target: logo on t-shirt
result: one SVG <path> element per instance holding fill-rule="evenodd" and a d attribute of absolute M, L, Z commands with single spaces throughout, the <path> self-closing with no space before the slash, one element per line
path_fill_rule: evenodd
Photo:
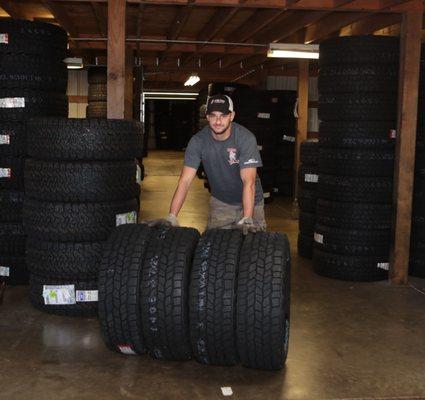
<path fill-rule="evenodd" d="M 239 160 L 238 160 L 236 155 L 237 153 L 237 149 L 235 148 L 227 148 L 227 152 L 229 153 L 229 157 L 228 161 L 230 165 L 237 164 L 239 164 Z"/>
<path fill-rule="evenodd" d="M 259 163 L 257 162 L 259 161 L 253 158 L 252 158 L 250 159 L 245 162 L 244 161 L 244 165 L 255 164 Z"/>

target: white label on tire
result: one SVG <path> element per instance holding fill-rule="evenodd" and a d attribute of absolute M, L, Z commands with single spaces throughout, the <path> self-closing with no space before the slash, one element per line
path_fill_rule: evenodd
<path fill-rule="evenodd" d="M 139 165 L 136 165 L 136 181 L 139 185 L 140 184 L 142 180 L 141 177 L 142 173 L 141 169 Z"/>
<path fill-rule="evenodd" d="M 5 266 L 0 266 L 0 276 L 4 276 L 9 277 L 10 275 L 10 268 Z"/>
<path fill-rule="evenodd" d="M 377 268 L 383 269 L 388 271 L 389 269 L 389 264 L 388 262 L 385 262 L 381 263 L 377 263 Z"/>
<path fill-rule="evenodd" d="M 279 188 L 275 187 L 273 189 L 273 193 L 278 193 L 279 192 Z"/>
<path fill-rule="evenodd" d="M 390 129 L 389 136 L 390 139 L 396 139 L 397 137 L 397 131 L 394 129 Z"/>
<path fill-rule="evenodd" d="M 127 355 L 136 355 L 136 353 L 132 348 L 130 345 L 119 345 L 117 346 L 120 352 Z"/>
<path fill-rule="evenodd" d="M 263 146 L 261 145 L 257 145 L 257 148 L 260 152 L 263 148 Z"/>
<path fill-rule="evenodd" d="M 132 211 L 130 212 L 121 214 L 117 214 L 116 217 L 116 226 L 119 226 L 125 224 L 133 224 L 137 223 L 137 213 L 136 211 Z"/>
<path fill-rule="evenodd" d="M 323 235 L 318 233 L 314 233 L 314 241 L 318 243 L 323 244 L 323 239 L 324 239 Z"/>
<path fill-rule="evenodd" d="M 318 183 L 319 177 L 319 175 L 315 174 L 305 174 L 305 182 L 316 183 Z"/>
<path fill-rule="evenodd" d="M 9 44 L 9 38 L 8 33 L 0 33 L 0 43 L 3 44 Z"/>
<path fill-rule="evenodd" d="M 98 300 L 98 290 L 77 290 L 76 293 L 76 302 L 97 302 Z"/>
<path fill-rule="evenodd" d="M 10 168 L 0 168 L 0 178 L 11 178 L 12 172 Z"/>
<path fill-rule="evenodd" d="M 25 98 L 0 98 L 0 108 L 25 108 Z"/>
<path fill-rule="evenodd" d="M 232 388 L 230 387 L 221 387 L 221 389 L 223 396 L 232 396 L 233 394 Z"/>
<path fill-rule="evenodd" d="M 75 289 L 74 285 L 43 285 L 43 296 L 45 305 L 71 305 L 76 304 Z"/>
<path fill-rule="evenodd" d="M 271 118 L 271 114 L 269 113 L 257 113 L 257 118 L 262 119 L 269 119 Z"/>
<path fill-rule="evenodd" d="M 270 192 L 265 192 L 263 195 L 264 198 L 269 198 L 271 196 Z"/>
<path fill-rule="evenodd" d="M 295 142 L 295 137 L 293 136 L 288 136 L 284 134 L 283 137 L 283 139 L 284 141 Z"/>
<path fill-rule="evenodd" d="M 272 98 L 272 103 L 278 103 L 278 99 L 279 98 L 276 97 Z"/>
<path fill-rule="evenodd" d="M 6 144 L 7 145 L 11 144 L 10 143 L 10 135 L 6 135 L 8 134 L 4 135 L 0 135 L 0 145 Z"/>

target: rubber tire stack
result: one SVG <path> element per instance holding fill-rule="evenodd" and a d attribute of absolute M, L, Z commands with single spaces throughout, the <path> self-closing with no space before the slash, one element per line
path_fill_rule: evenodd
<path fill-rule="evenodd" d="M 314 270 L 321 275 L 342 280 L 363 281 L 381 280 L 387 278 L 391 233 L 392 207 L 392 188 L 394 153 L 394 141 L 392 137 L 396 126 L 399 44 L 398 38 L 378 36 L 333 37 L 320 45 L 319 96 L 319 118 L 321 122 L 319 130 L 319 178 L 314 251 Z"/>
<path fill-rule="evenodd" d="M 425 278 L 425 116 L 422 111 L 425 106 L 425 46 L 422 46 L 421 57 L 420 79 L 419 88 L 417 133 L 416 148 L 415 175 L 412 220 L 410 258 L 410 266 L 409 271 L 411 275 L 416 277 Z"/>
<path fill-rule="evenodd" d="M 50 313 L 77 316 L 97 316 L 97 278 L 103 243 L 116 225 L 137 222 L 140 187 L 136 182 L 136 169 L 135 158 L 142 153 L 143 138 L 140 124 L 135 121 L 90 119 L 41 118 L 30 120 L 28 128 L 28 151 L 31 158 L 25 164 L 26 196 L 24 204 L 24 226 L 28 235 L 27 252 L 27 261 L 30 272 L 30 300 L 35 307 Z"/>
<path fill-rule="evenodd" d="M 299 232 L 297 244 L 298 250 L 298 254 L 304 257 L 311 259 L 313 255 L 314 231 L 315 227 L 316 215 L 317 187 L 319 179 L 318 168 L 318 155 L 319 151 L 317 138 L 301 142 L 300 155 L 300 167 L 298 176 L 299 186 L 299 190 L 298 197 L 300 214 L 299 221 Z"/>
<path fill-rule="evenodd" d="M 278 233 L 260 233 L 244 236 L 237 230 L 208 230 L 199 239 L 199 233 L 191 228 L 149 227 L 145 225 L 128 225 L 116 228 L 108 240 L 102 259 L 99 280 L 99 316 L 102 334 L 109 349 L 125 354 L 142 354 L 147 352 L 154 358 L 164 360 L 187 360 L 193 357 L 202 364 L 231 365 L 241 363 L 247 367 L 271 370 L 281 369 L 284 365 L 288 349 L 290 312 L 290 252 L 287 237 Z"/>
<path fill-rule="evenodd" d="M 88 71 L 88 104 L 86 114 L 87 118 L 107 118 L 107 72 L 105 67 L 91 67 Z"/>
<path fill-rule="evenodd" d="M 0 22 L 0 241 L 0 283 L 5 282 L 10 285 L 28 284 L 28 276 L 25 260 L 25 237 L 22 221 L 22 208 L 24 196 L 24 164 L 26 153 L 26 122 L 28 118 L 39 115 L 67 115 L 67 100 L 65 95 L 67 84 L 67 69 L 62 61 L 66 54 L 67 37 L 66 32 L 57 26 L 45 23 L 16 20 L 2 18 Z"/>

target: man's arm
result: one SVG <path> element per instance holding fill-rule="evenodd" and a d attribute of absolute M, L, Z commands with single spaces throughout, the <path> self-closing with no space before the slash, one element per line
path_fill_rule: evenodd
<path fill-rule="evenodd" d="M 242 205 L 243 203 L 243 217 L 247 217 L 252 218 L 254 209 L 255 197 L 255 190 L 256 182 L 257 168 L 245 168 L 240 170 L 240 174 L 243 184 Z"/>
<path fill-rule="evenodd" d="M 170 210 L 170 214 L 177 216 L 181 209 L 185 200 L 190 186 L 192 182 L 196 175 L 197 170 L 190 167 L 184 166 L 181 173 L 178 184 L 171 203 Z"/>

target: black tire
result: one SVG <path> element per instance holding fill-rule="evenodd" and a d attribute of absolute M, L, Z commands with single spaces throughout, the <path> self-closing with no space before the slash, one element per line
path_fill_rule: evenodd
<path fill-rule="evenodd" d="M 337 254 L 356 256 L 381 256 L 388 257 L 391 240 L 391 230 L 370 230 L 342 228 L 328 227 L 323 225 L 317 224 L 315 229 L 314 238 L 314 247 L 321 251 Z"/>
<path fill-rule="evenodd" d="M 49 278 L 30 274 L 30 300 L 33 306 L 42 311 L 53 314 L 68 316 L 73 316 L 96 317 L 98 310 L 98 301 L 76 301 L 75 304 L 65 304 L 60 305 L 54 304 L 46 304 L 43 296 L 44 286 L 53 286 L 74 285 L 74 295 L 77 295 L 77 291 L 90 291 L 97 292 L 97 281 L 79 282 Z"/>
<path fill-rule="evenodd" d="M 239 266 L 237 294 L 237 343 L 240 359 L 243 365 L 248 367 L 269 370 L 277 370 L 284 367 L 288 350 L 289 340 L 290 306 L 290 250 L 288 241 L 286 236 L 279 233 L 262 233 L 247 234 L 242 247 Z"/>
<path fill-rule="evenodd" d="M 0 107 L 0 121 L 22 121 L 35 116 L 41 116 L 50 117 L 48 116 L 64 117 L 68 117 L 68 100 L 65 94 L 53 92 L 45 92 L 20 89 L 0 89 L 0 99 L 18 99 L 11 108 L 6 108 Z"/>
<path fill-rule="evenodd" d="M 2 283 L 13 286 L 18 285 L 28 285 L 29 277 L 25 261 L 25 256 L 9 255 L 5 255 L 1 254 L 0 257 L 0 284 Z"/>
<path fill-rule="evenodd" d="M 376 203 L 392 203 L 392 191 L 393 183 L 391 177 L 349 177 L 320 174 L 320 182 L 318 186 L 318 197 L 329 200 L 353 203 L 355 202 Z"/>
<path fill-rule="evenodd" d="M 29 56 L 21 54 L 0 54 L 0 87 L 12 89 L 28 89 L 42 91 L 60 92 L 65 93 L 67 88 L 68 75 L 66 66 L 61 59 L 53 60 L 48 58 Z"/>
<path fill-rule="evenodd" d="M 320 173 L 348 176 L 393 176 L 394 172 L 394 148 L 388 149 L 339 149 L 321 148 L 319 155 L 319 169 Z"/>
<path fill-rule="evenodd" d="M 71 280 L 88 281 L 97 279 L 98 273 L 103 247 L 103 242 L 83 242 L 79 243 L 69 242 L 50 242 L 33 238 L 28 238 L 26 250 L 28 268 L 32 273 L 46 277 L 51 277 L 56 279 Z"/>
<path fill-rule="evenodd" d="M 107 102 L 90 102 L 87 107 L 87 109 L 86 114 L 87 118 L 106 118 L 107 116 Z"/>
<path fill-rule="evenodd" d="M 22 220 L 22 210 L 24 198 L 24 192 L 20 191 L 6 190 L 0 190 L 0 221 L 7 222 L 17 222 Z"/>
<path fill-rule="evenodd" d="M 20 156 L 26 154 L 26 126 L 24 122 L 6 122 L 0 122 L 0 157 Z"/>
<path fill-rule="evenodd" d="M 30 159 L 26 161 L 25 174 L 26 183 L 25 187 L 26 193 L 31 198 L 48 201 L 69 202 L 81 202 L 114 201 L 128 199 L 139 195 L 140 187 L 136 182 L 136 165 L 134 161 L 94 162 L 64 162 L 42 161 Z"/>
<path fill-rule="evenodd" d="M 40 239 L 50 241 L 73 242 L 103 241 L 107 239 L 111 231 L 117 224 L 117 219 L 119 215 L 130 213 L 129 214 L 134 221 L 137 217 L 137 201 L 134 199 L 124 201 L 105 203 L 63 203 L 41 202 L 27 197 L 24 202 L 24 226 L 26 233 L 30 236 Z"/>
<path fill-rule="evenodd" d="M 303 141 L 300 146 L 300 162 L 304 165 L 312 166 L 316 166 L 318 163 L 319 150 L 318 145 L 318 140 L 316 139 L 312 139 L 304 141 Z M 292 151 L 293 153 L 293 148 Z"/>
<path fill-rule="evenodd" d="M 380 230 L 391 229 L 392 221 L 393 208 L 391 204 L 379 204 L 357 203 L 346 203 L 336 202 L 319 199 L 316 206 L 317 216 L 317 223 L 327 226 L 341 227 L 342 228 L 346 227 L 352 229 L 371 229 Z"/>
<path fill-rule="evenodd" d="M 107 100 L 107 85 L 102 83 L 103 84 L 90 84 L 88 88 L 88 99 L 89 103 L 92 102 L 106 102 Z"/>
<path fill-rule="evenodd" d="M 22 222 L 0 222 L 0 254 L 5 255 L 5 254 L 12 255 L 25 255 L 25 246 L 26 238 L 22 224 Z"/>
<path fill-rule="evenodd" d="M 59 26 L 42 22 L 37 22 L 22 20 L 8 19 L 2 18 L 0 21 L 0 32 L 7 35 L 8 43 L 0 43 L 0 53 L 15 53 L 29 55 L 42 55 L 48 57 L 55 57 L 61 60 L 66 57 L 67 41 L 67 32 Z"/>
<path fill-rule="evenodd" d="M 153 230 L 146 225 L 123 225 L 114 230 L 105 245 L 105 249 L 103 253 L 99 273 L 99 318 L 102 335 L 108 348 L 126 354 L 142 354 L 146 352 L 145 342 L 142 336 L 142 326 L 144 322 L 141 317 L 140 309 L 141 295 L 140 287 L 144 258 Z"/>
<path fill-rule="evenodd" d="M 320 68 L 327 65 L 344 64 L 372 64 L 393 65 L 397 65 L 399 60 L 399 37 L 381 36 L 368 35 L 366 36 L 348 36 L 331 38 L 321 42 L 320 47 L 320 55 L 319 62 Z"/>
<path fill-rule="evenodd" d="M 311 259 L 313 255 L 313 246 L 314 242 L 313 237 L 309 236 L 299 233 L 298 235 L 297 244 L 298 254 L 303 257 L 306 258 Z"/>
<path fill-rule="evenodd" d="M 0 159 L 0 189 L 5 189 L 22 190 L 24 181 L 24 158 L 4 157 Z"/>
<path fill-rule="evenodd" d="M 373 64 L 342 64 L 334 65 L 322 66 L 319 71 L 318 80 L 318 87 L 319 93 L 367 93 L 371 92 L 390 93 L 396 93 L 398 88 L 398 68 L 396 64 L 391 65 Z"/>
<path fill-rule="evenodd" d="M 237 272 L 240 252 L 243 241 L 242 231 L 213 229 L 204 232 L 196 249 L 191 276 L 189 305 L 190 311 L 190 326 L 192 350 L 195 359 L 203 364 L 222 365 L 236 365 L 239 361 L 236 343 L 236 334 L 235 330 L 236 322 L 236 296 Z"/>
<path fill-rule="evenodd" d="M 46 118 L 38 118 L 30 121 L 28 125 L 28 153 L 33 157 L 46 160 L 50 159 L 67 160 L 121 160 L 141 157 L 143 153 L 143 127 L 141 123 L 135 121 L 125 120 Z"/>
<path fill-rule="evenodd" d="M 319 129 L 319 147 L 344 148 L 352 148 L 356 149 L 365 148 L 388 148 L 395 145 L 396 121 L 366 121 L 360 120 L 358 121 L 321 121 Z"/>
<path fill-rule="evenodd" d="M 312 237 L 313 236 L 316 222 L 316 214 L 314 213 L 309 213 L 302 211 L 301 210 L 299 217 L 299 231 L 305 235 Z"/>
<path fill-rule="evenodd" d="M 318 185 L 319 179 L 318 166 L 310 166 L 301 164 L 299 169 L 299 173 L 298 178 L 299 186 L 303 191 L 304 189 L 311 190 L 316 190 Z"/>
<path fill-rule="evenodd" d="M 425 278 L 425 257 L 424 253 L 411 253 L 410 259 L 409 274 L 416 277 L 421 278 Z"/>
<path fill-rule="evenodd" d="M 143 324 L 143 336 L 150 355 L 154 358 L 164 360 L 186 360 L 191 358 L 191 353 L 189 323 L 188 294 L 191 265 L 196 245 L 200 234 L 193 228 L 156 228 L 151 237 L 150 242 L 143 265 L 141 288 L 141 299 L 140 306 Z"/>
<path fill-rule="evenodd" d="M 321 121 L 338 121 L 342 120 L 349 121 L 366 120 L 393 121 L 397 113 L 397 96 L 384 93 L 361 93 L 357 94 L 337 93 L 331 94 L 321 94 L 319 100 L 318 116 Z"/>
<path fill-rule="evenodd" d="M 102 84 L 107 84 L 107 71 L 106 67 L 93 67 L 88 69 L 88 81 L 89 85 Z"/>
<path fill-rule="evenodd" d="M 366 257 L 342 255 L 323 252 L 319 250 L 315 249 L 313 255 L 313 267 L 315 272 L 320 275 L 330 278 L 349 281 L 376 281 L 386 279 L 388 274 L 386 270 L 378 267 L 378 265 L 386 265 L 388 262 L 388 258 L 380 256 L 370 256 Z"/>
<path fill-rule="evenodd" d="M 300 192 L 298 200 L 299 203 L 299 207 L 303 212 L 314 213 L 316 212 L 317 192 L 316 190 L 309 190 L 302 188 Z"/>

